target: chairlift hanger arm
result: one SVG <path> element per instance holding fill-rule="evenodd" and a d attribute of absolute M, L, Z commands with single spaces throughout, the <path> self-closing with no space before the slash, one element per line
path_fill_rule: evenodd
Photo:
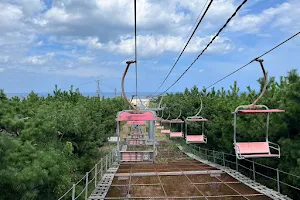
<path fill-rule="evenodd" d="M 254 100 L 252 104 L 239 106 L 235 109 L 235 113 L 240 114 L 250 114 L 265 113 L 280 112 L 284 112 L 284 110 L 274 109 L 269 109 L 267 106 L 263 105 L 256 105 L 258 101 L 262 98 L 266 90 L 268 82 L 267 72 L 266 71 L 263 64 L 263 60 L 261 59 L 256 58 L 255 61 L 259 62 L 264 76 L 264 83 L 263 88 L 260 95 Z M 252 110 L 254 109 L 260 109 L 262 110 Z M 246 110 L 239 110 L 241 109 L 248 109 Z M 262 109 L 263 107 L 265 109 Z"/>
<path fill-rule="evenodd" d="M 252 109 L 266 107 L 264 108 L 268 109 L 266 106 L 256 105 L 258 101 L 262 98 L 265 92 L 267 87 L 268 81 L 267 73 L 264 67 L 263 62 L 264 60 L 256 58 L 255 61 L 259 62 L 261 67 L 261 68 L 264 78 L 263 80 L 264 82 L 263 88 L 259 96 L 254 100 L 252 104 L 249 105 L 239 106 L 245 109 Z"/>
<path fill-rule="evenodd" d="M 180 111 L 179 114 L 174 120 L 178 120 L 182 113 L 182 109 L 180 104 L 176 104 L 172 107 L 177 106 L 178 106 Z"/>
<path fill-rule="evenodd" d="M 203 102 L 201 96 L 201 94 L 197 94 L 199 95 L 199 97 L 201 104 L 199 111 L 196 113 L 195 117 L 196 117 L 201 113 L 203 106 Z"/>
<path fill-rule="evenodd" d="M 157 108 L 160 108 L 161 106 L 161 105 L 164 95 L 161 95 L 161 98 Z"/>
<path fill-rule="evenodd" d="M 256 59 L 257 62 L 259 62 L 264 76 L 264 85 L 261 93 L 257 99 L 252 103 L 253 107 L 255 107 L 256 103 L 261 99 L 265 92 L 267 87 L 268 81 L 267 72 L 266 72 L 263 64 L 263 60 L 261 59 Z"/>
<path fill-rule="evenodd" d="M 124 85 L 124 81 L 129 68 L 131 64 L 135 63 L 137 61 L 133 61 L 133 60 L 131 61 L 127 61 L 126 63 L 127 65 L 124 72 L 122 79 L 122 85 L 121 83 L 122 90 L 122 94 L 125 99 L 130 106 L 133 110 L 138 111 L 138 108 L 131 103 L 127 97 L 126 93 L 125 92 Z"/>
<path fill-rule="evenodd" d="M 165 110 L 162 110 L 162 114 L 160 118 L 163 119 L 164 111 Z"/>
<path fill-rule="evenodd" d="M 171 109 L 169 107 L 169 113 L 167 118 L 165 119 L 168 120 L 169 120 L 171 112 Z"/>

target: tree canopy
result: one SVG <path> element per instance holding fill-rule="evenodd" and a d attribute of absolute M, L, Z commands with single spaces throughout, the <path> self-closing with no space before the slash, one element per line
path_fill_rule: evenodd
<path fill-rule="evenodd" d="M 0 192 L 0 199 L 57 199 L 72 186 L 72 183 L 78 180 L 84 172 L 89 170 L 104 153 L 101 149 L 108 137 L 115 134 L 115 119 L 116 113 L 124 108 L 124 101 L 121 97 L 113 98 L 84 97 L 78 90 L 74 91 L 62 91 L 56 89 L 53 94 L 46 97 L 39 97 L 37 93 L 31 92 L 24 100 L 17 97 L 7 98 L 3 90 L 0 91 L 0 190 L 5 192 Z"/>

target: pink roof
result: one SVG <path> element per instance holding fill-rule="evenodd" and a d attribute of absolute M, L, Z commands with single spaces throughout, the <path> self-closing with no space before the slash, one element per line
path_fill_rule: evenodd
<path fill-rule="evenodd" d="M 144 111 L 140 113 L 130 113 L 130 111 L 122 111 L 118 113 L 117 121 L 150 121 L 148 120 L 152 121 L 156 120 L 156 118 L 152 111 Z"/>
<path fill-rule="evenodd" d="M 127 121 L 127 124 L 130 125 L 144 125 L 147 123 L 144 121 Z"/>
<path fill-rule="evenodd" d="M 285 112 L 285 110 L 273 109 L 268 109 L 264 110 L 238 110 L 237 113 L 240 114 L 250 114 L 265 113 L 274 113 Z"/>
<path fill-rule="evenodd" d="M 184 123 L 184 121 L 180 119 L 173 119 L 169 122 L 172 123 Z"/>

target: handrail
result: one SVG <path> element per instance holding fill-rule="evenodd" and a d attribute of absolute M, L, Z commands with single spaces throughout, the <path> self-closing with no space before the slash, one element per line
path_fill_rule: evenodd
<path fill-rule="evenodd" d="M 90 189 L 89 186 L 93 181 L 95 182 L 94 187 L 96 187 L 96 183 L 98 179 L 98 177 L 100 178 L 99 180 L 102 178 L 105 172 L 113 163 L 116 159 L 117 158 L 115 152 L 116 150 L 114 149 L 103 158 L 105 158 L 105 162 L 102 157 L 99 162 L 96 163 L 92 169 L 87 172 L 86 173 L 81 179 L 74 184 L 73 185 L 70 189 L 63 194 L 58 200 L 61 200 L 71 193 L 72 197 L 69 199 L 75 200 L 79 198 L 82 194 L 88 195 L 89 189 Z M 78 186 L 84 179 L 85 181 L 85 186 L 76 196 L 76 186 Z M 89 175 L 91 174 L 93 175 L 89 180 Z M 98 172 L 98 167 L 100 164 L 100 169 Z M 100 173 L 100 176 L 97 175 Z"/>
<path fill-rule="evenodd" d="M 254 180 L 255 181 L 259 182 L 259 178 L 258 180 L 256 180 L 255 175 L 256 174 L 272 180 L 276 182 L 277 182 L 277 190 L 280 194 L 280 184 L 284 184 L 286 186 L 296 190 L 300 191 L 300 188 L 280 180 L 280 173 L 286 174 L 287 175 L 292 176 L 300 180 L 300 176 L 283 171 L 277 168 L 276 170 L 275 168 L 253 161 L 253 160 L 246 159 L 242 160 L 251 163 L 250 168 L 249 168 L 242 164 L 237 159 L 233 160 L 227 160 L 225 156 L 226 155 L 234 157 L 236 157 L 236 155 L 229 153 L 228 153 L 221 151 L 212 150 L 200 147 L 196 148 L 197 147 L 193 146 L 190 147 L 195 149 L 195 150 L 199 152 L 200 156 L 207 160 L 212 160 L 212 157 L 215 163 L 222 162 L 223 160 L 223 166 L 231 168 L 238 171 L 239 171 L 238 165 L 239 166 L 250 171 L 251 172 L 248 176 L 248 178 L 250 178 Z M 266 168 L 266 171 L 270 170 L 270 169 L 277 173 L 276 178 L 267 175 L 260 172 L 256 170 L 256 165 Z M 220 154 L 224 155 L 221 158 L 215 155 Z M 230 163 L 235 164 L 234 168 L 233 165 L 226 165 L 226 163 Z M 210 151 L 214 153 L 211 155 Z M 191 153 L 192 152 L 194 151 L 191 149 Z M 220 161 L 216 162 L 216 160 Z M 202 153 L 205 152 L 204 154 Z"/>

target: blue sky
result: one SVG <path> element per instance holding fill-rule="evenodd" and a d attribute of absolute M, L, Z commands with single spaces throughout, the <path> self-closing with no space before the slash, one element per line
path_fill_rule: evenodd
<path fill-rule="evenodd" d="M 95 92 L 97 83 L 82 84 L 100 78 L 102 92 L 112 92 L 112 87 L 120 91 L 121 76 L 126 65 L 125 61 L 134 59 L 133 28 L 133 0 L 35 0 L 0 0 L 0 87 L 9 93 L 23 93 L 33 90 L 37 92 L 51 92 L 56 84 L 61 88 L 67 88 L 71 85 L 78 86 L 82 92 Z M 181 91 L 186 87 L 196 86 L 201 87 L 207 86 L 248 62 L 254 58 L 300 30 L 300 0 L 251 0 L 245 4 L 238 14 L 220 36 L 188 72 L 170 91 Z M 191 0 L 187 1 L 175 0 L 164 1 L 154 0 L 137 0 L 138 64 L 138 80 L 140 92 L 154 92 L 169 70 L 202 8 L 207 0 Z M 187 49 L 161 90 L 165 89 L 172 84 L 197 56 L 242 1 L 243 0 L 215 0 Z M 286 74 L 290 69 L 299 69 L 300 57 L 300 35 L 280 48 L 264 57 L 266 67 L 270 76 L 278 77 Z M 256 80 L 262 75 L 258 63 L 254 63 L 215 86 L 228 88 L 236 79 L 242 90 L 249 84 L 253 89 L 258 87 Z M 126 91 L 135 91 L 135 73 L 132 67 L 126 80 Z"/>

